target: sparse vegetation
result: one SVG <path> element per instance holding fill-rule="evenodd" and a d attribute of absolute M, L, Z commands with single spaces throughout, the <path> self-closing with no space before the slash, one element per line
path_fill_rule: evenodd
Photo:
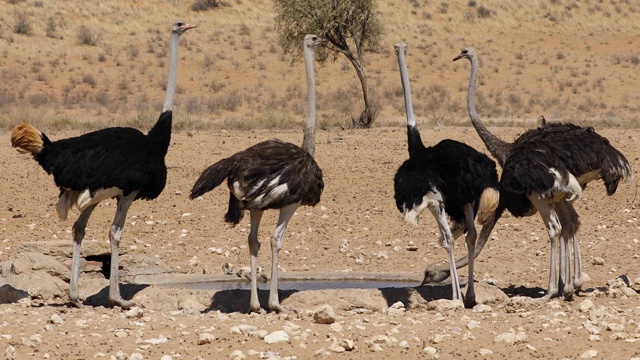
<path fill-rule="evenodd" d="M 92 27 L 88 25 L 84 24 L 78 28 L 77 32 L 77 36 L 78 40 L 81 45 L 96 46 L 100 39 L 100 34 Z"/>
<path fill-rule="evenodd" d="M 194 0 L 191 6 L 191 10 L 194 11 L 205 11 L 216 8 L 227 4 L 223 1 L 219 0 Z"/>
<path fill-rule="evenodd" d="M 517 117 L 528 118 L 543 113 L 556 122 L 589 110 L 587 115 L 575 117 L 582 122 L 608 117 L 608 123 L 637 124 L 640 97 L 635 90 L 640 57 L 634 49 L 636 28 L 640 20 L 640 8 L 633 2 L 593 2 L 586 4 L 562 1 L 546 1 L 514 5 L 513 0 L 469 0 L 459 3 L 444 0 L 395 2 L 376 0 L 381 23 L 386 26 L 387 35 L 365 53 L 368 83 L 375 93 L 370 99 L 378 114 L 375 126 L 403 123 L 395 121 L 404 112 L 396 67 L 392 65 L 392 42 L 405 40 L 409 45 L 409 69 L 414 87 L 414 106 L 418 116 L 437 125 L 465 124 L 467 71 L 450 60 L 464 46 L 475 45 L 482 62 L 477 101 L 479 113 L 494 125 L 509 125 Z M 9 0 L 0 9 L 9 23 L 0 29 L 0 41 L 7 45 L 0 50 L 0 111 L 12 113 L 33 107 L 46 114 L 45 121 L 60 113 L 62 127 L 77 126 L 98 127 L 106 123 L 96 120 L 106 115 L 110 125 L 143 124 L 136 117 L 143 115 L 152 123 L 161 104 L 168 58 L 165 41 L 166 19 L 158 19 L 159 0 L 152 0 L 136 13 L 140 26 L 132 27 L 119 16 L 104 11 L 117 3 L 107 0 L 101 9 L 87 2 L 82 11 L 93 14 L 85 23 L 72 21 L 80 10 L 64 2 L 57 4 L 55 13 L 48 2 Z M 220 125 L 227 119 L 241 119 L 252 128 L 269 127 L 267 113 L 279 113 L 287 120 L 276 126 L 296 127 L 306 112 L 304 70 L 300 62 L 292 63 L 278 45 L 279 33 L 273 30 L 274 2 L 263 0 L 236 2 L 214 9 L 219 20 L 214 29 L 202 26 L 180 41 L 184 49 L 180 59 L 180 93 L 176 98 L 176 115 L 181 112 L 189 118 L 206 120 L 184 128 L 197 129 Z M 317 68 L 318 122 L 319 127 L 350 128 L 362 108 L 363 96 L 357 75 L 351 62 L 340 55 L 338 63 L 327 62 Z M 31 28 L 30 36 L 14 31 L 15 16 L 21 11 Z M 522 31 L 522 21 L 529 21 L 526 42 L 516 36 Z M 195 2 L 171 1 L 169 6 L 190 8 Z M 183 19 L 199 23 L 186 13 Z M 504 32 L 515 34 L 505 42 Z M 300 37 L 291 45 L 300 48 Z M 331 60 L 317 54 L 317 61 Z"/>
<path fill-rule="evenodd" d="M 15 34 L 26 35 L 32 35 L 32 27 L 30 19 L 28 14 L 24 11 L 20 10 L 16 10 L 14 14 L 14 20 L 13 31 Z"/>

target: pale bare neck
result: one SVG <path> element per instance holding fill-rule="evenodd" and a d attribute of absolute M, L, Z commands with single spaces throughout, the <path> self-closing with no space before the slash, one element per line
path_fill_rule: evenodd
<path fill-rule="evenodd" d="M 306 70 L 308 101 L 308 106 L 305 129 L 303 139 L 302 148 L 308 152 L 313 156 L 315 152 L 315 141 L 316 119 L 316 101 L 315 84 L 313 63 L 314 59 L 314 53 L 313 49 L 305 45 L 304 48 L 304 59 Z"/>
<path fill-rule="evenodd" d="M 404 48 L 399 48 L 397 52 L 398 61 L 400 70 L 401 78 L 403 89 L 406 113 L 407 122 L 407 126 L 416 127 L 416 122 L 413 109 L 412 100 L 412 96 L 406 61 L 406 54 Z"/>
<path fill-rule="evenodd" d="M 176 33 L 172 33 L 170 43 L 169 66 L 169 73 L 165 100 L 162 111 L 164 112 L 172 109 L 172 106 L 175 94 L 177 79 L 178 46 L 179 40 L 180 35 Z"/>
<path fill-rule="evenodd" d="M 511 150 L 512 144 L 506 142 L 500 139 L 489 131 L 480 119 L 476 111 L 475 104 L 475 95 L 479 64 L 476 56 L 471 58 L 471 74 L 468 91 L 467 104 L 469 115 L 472 123 L 478 134 L 491 154 L 496 158 L 499 164 L 503 166 L 509 153 Z"/>

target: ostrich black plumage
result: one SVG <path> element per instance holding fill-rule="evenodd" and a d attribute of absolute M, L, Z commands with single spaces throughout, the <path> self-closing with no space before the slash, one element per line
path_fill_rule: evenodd
<path fill-rule="evenodd" d="M 406 43 L 396 43 L 395 48 L 399 63 L 404 94 L 407 119 L 407 126 L 409 157 L 398 169 L 394 179 L 395 200 L 398 210 L 403 212 L 405 221 L 413 226 L 417 225 L 419 214 L 428 208 L 437 221 L 441 236 L 440 241 L 447 251 L 452 277 L 452 285 L 453 299 L 463 300 L 455 265 L 454 250 L 454 239 L 466 232 L 466 241 L 469 254 L 474 254 L 477 235 L 474 222 L 477 213 L 479 222 L 483 225 L 491 223 L 493 214 L 499 203 L 498 178 L 495 163 L 485 155 L 465 144 L 455 141 L 446 139 L 431 147 L 424 147 L 415 122 L 413 111 L 410 86 L 406 63 Z M 469 278 L 464 302 L 467 307 L 475 304 L 473 256 L 469 262 Z M 453 230 L 448 226 L 446 214 L 453 220 Z"/>
<path fill-rule="evenodd" d="M 303 42 L 304 59 L 306 67 L 308 98 L 308 110 L 302 147 L 277 140 L 264 141 L 217 162 L 204 170 L 194 185 L 190 196 L 193 200 L 218 186 L 226 179 L 230 192 L 228 210 L 225 216 L 225 221 L 235 225 L 243 218 L 244 210 L 249 210 L 251 229 L 248 237 L 251 265 L 251 295 L 249 307 L 251 312 L 260 312 L 260 306 L 257 291 L 257 281 L 256 277 L 257 257 L 260 246 L 258 239 L 258 229 L 264 210 L 271 209 L 279 209 L 279 220 L 271 243 L 272 251 L 272 268 L 268 306 L 270 310 L 279 312 L 286 311 L 280 304 L 278 294 L 278 256 L 289 220 L 300 205 L 314 206 L 319 202 L 324 185 L 321 170 L 313 158 L 315 147 L 315 87 L 313 65 L 314 48 L 325 41 L 315 35 L 306 35 Z"/>
<path fill-rule="evenodd" d="M 474 100 L 476 81 L 478 73 L 478 59 L 474 48 L 465 48 L 453 61 L 464 58 L 471 62 L 471 74 L 467 104 L 472 123 L 486 146 L 503 168 L 501 179 L 501 204 L 496 214 L 497 219 L 505 208 L 515 216 L 520 217 L 540 213 L 551 241 L 549 289 L 543 300 L 559 295 L 559 287 L 566 299 L 571 299 L 574 292 L 579 291 L 583 283 L 580 248 L 577 232 L 581 221 L 572 203 L 581 197 L 587 183 L 599 179 L 603 180 L 609 196 L 614 194 L 621 180 L 631 180 L 633 176 L 632 168 L 624 155 L 612 146 L 607 139 L 596 133 L 593 128 L 567 124 L 548 124 L 542 116 L 540 127 L 527 131 L 512 143 L 507 143 L 488 131 L 476 113 Z M 480 237 L 476 257 L 487 239 Z M 447 269 L 441 268 L 435 278 L 442 278 Z M 464 259 L 460 259 L 457 266 L 464 266 Z"/>
<path fill-rule="evenodd" d="M 92 212 L 100 201 L 111 198 L 117 198 L 117 209 L 109 235 L 111 246 L 111 259 L 109 299 L 113 304 L 126 308 L 132 306 L 134 302 L 125 300 L 121 296 L 119 286 L 119 247 L 127 212 L 133 201 L 139 199 L 149 200 L 157 198 L 165 187 L 167 171 L 164 159 L 170 142 L 172 121 L 172 106 L 176 87 L 177 55 L 180 34 L 196 26 L 180 21 L 173 24 L 171 32 L 169 74 L 165 102 L 159 119 L 146 136 L 137 129 L 121 127 L 107 128 L 75 137 L 52 142 L 45 134 L 28 124 L 20 124 L 13 129 L 11 137 L 12 146 L 20 152 L 32 154 L 34 158 L 49 174 L 53 174 L 55 183 L 60 189 L 57 212 L 60 219 L 65 221 L 71 207 L 75 206 L 82 212 L 73 226 L 74 243 L 69 295 L 71 303 L 78 307 L 82 306 L 78 291 L 78 281 L 81 243 L 84 237 L 86 225 Z"/>

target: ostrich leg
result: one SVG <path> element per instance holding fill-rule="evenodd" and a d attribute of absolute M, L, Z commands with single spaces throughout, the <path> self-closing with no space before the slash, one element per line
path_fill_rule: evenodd
<path fill-rule="evenodd" d="M 79 217 L 73 226 L 73 253 L 71 271 L 69 297 L 72 304 L 77 307 L 82 307 L 83 305 L 79 298 L 78 284 L 79 270 L 80 265 L 81 243 L 85 235 L 86 226 L 90 216 L 97 205 L 97 204 L 88 206 L 84 211 L 82 211 Z"/>
<path fill-rule="evenodd" d="M 272 271 L 270 283 L 270 290 L 268 304 L 270 310 L 275 311 L 279 313 L 284 312 L 292 312 L 284 308 L 280 305 L 278 293 L 278 262 L 279 264 L 278 256 L 282 246 L 282 243 L 286 229 L 288 223 L 295 211 L 300 205 L 300 203 L 294 203 L 281 208 L 277 225 L 271 244 L 272 246 Z"/>
<path fill-rule="evenodd" d="M 251 229 L 248 237 L 250 254 L 251 272 L 251 294 L 249 308 L 251 312 L 260 312 L 261 309 L 258 296 L 257 283 L 257 259 L 260 246 L 258 239 L 258 230 L 263 213 L 261 210 L 250 210 L 250 221 Z"/>
<path fill-rule="evenodd" d="M 550 270 L 549 285 L 547 294 L 543 297 L 543 301 L 548 301 L 553 297 L 558 295 L 559 276 L 558 271 L 559 266 L 558 247 L 562 231 L 560 221 L 555 211 L 550 205 L 546 199 L 542 198 L 535 192 L 528 196 L 530 201 L 540 214 L 550 237 L 551 252 L 550 261 Z"/>
<path fill-rule="evenodd" d="M 469 259 L 468 270 L 468 279 L 466 295 L 464 301 L 465 307 L 469 308 L 474 307 L 476 303 L 474 279 L 475 249 L 477 237 L 477 233 L 474 222 L 474 213 L 472 204 L 465 204 L 464 209 L 467 231 L 465 239 L 467 245 L 468 253 L 467 258 Z M 454 268 L 456 268 L 454 263 Z"/>
<path fill-rule="evenodd" d="M 110 287 L 109 285 L 109 299 L 111 303 L 126 309 L 133 306 L 135 302 L 125 300 L 121 297 L 119 285 L 119 244 L 123 234 L 123 229 L 128 210 L 137 195 L 138 191 L 136 190 L 125 196 L 121 196 L 117 198 L 117 209 L 113 223 L 110 232 L 111 254 Z"/>
<path fill-rule="evenodd" d="M 563 292 L 563 294 L 567 300 L 571 299 L 573 293 L 578 292 L 583 282 L 581 267 L 580 248 L 579 240 L 577 234 L 579 227 L 580 219 L 571 202 L 561 201 L 556 207 L 562 226 L 562 238 L 566 243 L 565 271 L 568 274 L 562 274 L 565 286 Z M 571 262 L 573 259 L 573 268 Z"/>
<path fill-rule="evenodd" d="M 427 267 L 422 284 L 435 283 L 446 280 L 450 275 L 450 266 L 440 266 L 433 264 Z M 475 255 L 474 259 L 478 257 L 487 241 L 497 221 L 498 216 L 495 216 L 482 227 L 478 240 L 475 246 Z M 468 255 L 456 260 L 456 268 L 459 269 L 468 265 L 469 259 Z M 459 228 L 454 224 L 452 231 L 455 239 L 463 232 L 457 233 L 461 229 L 467 229 L 465 228 Z"/>
<path fill-rule="evenodd" d="M 459 280 L 455 265 L 454 248 L 454 239 L 450 229 L 446 218 L 446 214 L 444 210 L 444 202 L 440 193 L 432 193 L 431 198 L 425 201 L 428 201 L 427 206 L 435 218 L 437 222 L 441 235 L 440 241 L 443 247 L 447 250 L 450 269 L 449 270 L 452 275 L 452 299 L 463 301 L 462 293 L 460 289 Z"/>

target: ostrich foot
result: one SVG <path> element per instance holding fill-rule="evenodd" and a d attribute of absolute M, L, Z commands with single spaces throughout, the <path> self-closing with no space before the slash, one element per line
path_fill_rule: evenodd
<path fill-rule="evenodd" d="M 114 297 L 109 299 L 112 304 L 116 306 L 118 306 L 124 309 L 129 309 L 137 304 L 133 301 L 124 300 L 122 297 Z"/>
<path fill-rule="evenodd" d="M 283 307 L 279 304 L 274 304 L 276 305 L 269 305 L 270 310 L 275 312 L 279 314 L 285 314 L 296 315 L 299 313 L 295 310 L 289 309 Z"/>
<path fill-rule="evenodd" d="M 69 304 L 75 307 L 79 308 L 83 308 L 84 306 L 83 302 L 81 300 L 77 299 L 75 300 L 70 300 Z"/>
<path fill-rule="evenodd" d="M 465 308 L 472 308 L 477 304 L 475 296 L 476 295 L 472 296 L 467 295 L 464 300 L 464 304 Z"/>

